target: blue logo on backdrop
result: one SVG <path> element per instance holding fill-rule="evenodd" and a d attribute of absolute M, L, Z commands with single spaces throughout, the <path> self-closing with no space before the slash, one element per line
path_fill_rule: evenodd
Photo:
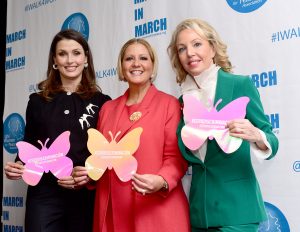
<path fill-rule="evenodd" d="M 277 42 L 284 41 L 292 39 L 299 39 L 300 37 L 300 27 L 298 26 L 294 26 L 296 27 L 287 28 L 280 31 L 274 32 L 272 33 L 271 37 L 271 41 L 272 43 Z"/>
<path fill-rule="evenodd" d="M 262 87 L 262 88 L 266 87 L 273 86 L 277 85 L 278 81 L 277 80 L 277 72 L 276 70 L 273 70 L 269 71 L 263 71 L 262 73 L 256 74 L 251 74 L 251 76 L 250 76 L 253 82 L 257 89 Z"/>
<path fill-rule="evenodd" d="M 267 0 L 226 0 L 229 6 L 234 10 L 240 13 L 248 13 L 256 10 L 262 6 Z"/>
<path fill-rule="evenodd" d="M 113 68 L 106 69 L 102 70 L 99 70 L 95 72 L 96 74 L 96 78 L 101 78 L 112 77 L 116 77 L 117 75 L 117 68 L 115 67 Z"/>
<path fill-rule="evenodd" d="M 272 125 L 273 133 L 278 134 L 279 134 L 280 124 L 280 114 L 278 113 L 275 113 L 267 115 L 266 116 L 268 120 L 271 124 Z"/>
<path fill-rule="evenodd" d="M 151 19 L 146 19 L 144 16 L 147 14 L 144 14 L 144 4 L 147 0 L 134 0 L 135 9 L 134 10 L 134 19 L 137 24 L 134 28 L 135 36 L 135 37 L 139 37 L 143 38 L 161 35 L 166 34 L 166 32 L 168 28 L 167 18 L 166 17 Z"/>
<path fill-rule="evenodd" d="M 265 206 L 267 213 L 267 215 L 268 219 L 260 224 L 259 228 L 259 232 L 290 232 L 289 224 L 288 223 L 284 215 L 278 208 L 271 204 L 267 202 L 265 202 Z"/>
<path fill-rule="evenodd" d="M 73 29 L 81 33 L 88 42 L 89 34 L 89 24 L 87 18 L 81 13 L 75 13 L 71 15 L 64 21 L 64 22 L 62 26 L 62 30 L 67 29 Z"/>
<path fill-rule="evenodd" d="M 34 93 L 39 91 L 38 84 L 30 84 L 28 88 L 28 90 L 29 94 Z"/>
<path fill-rule="evenodd" d="M 16 143 L 24 139 L 24 133 L 25 123 L 21 115 L 17 114 L 18 113 L 14 113 L 10 115 L 9 115 L 4 122 L 3 129 L 3 145 L 6 151 L 12 154 L 16 153 L 17 151 Z"/>
<path fill-rule="evenodd" d="M 293 168 L 295 172 L 300 172 L 300 161 L 295 161 L 293 165 Z"/>

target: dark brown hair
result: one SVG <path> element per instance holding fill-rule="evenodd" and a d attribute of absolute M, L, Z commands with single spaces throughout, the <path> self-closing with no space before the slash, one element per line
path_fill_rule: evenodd
<path fill-rule="evenodd" d="M 92 53 L 88 44 L 80 32 L 78 32 L 72 29 L 66 29 L 68 30 L 63 30 L 56 34 L 53 39 L 50 48 L 48 59 L 47 78 L 39 83 L 37 87 L 41 90 L 40 94 L 47 100 L 50 101 L 54 95 L 60 92 L 64 91 L 61 83 L 60 74 L 58 70 L 53 69 L 54 59 L 56 52 L 56 47 L 58 42 L 62 40 L 73 40 L 77 42 L 82 46 L 86 56 L 87 57 L 88 67 L 84 68 L 82 75 L 82 79 L 78 88 L 75 93 L 79 94 L 82 98 L 89 98 L 94 95 L 95 92 L 101 91 L 100 87 L 96 83 L 96 79 L 93 61 Z"/>

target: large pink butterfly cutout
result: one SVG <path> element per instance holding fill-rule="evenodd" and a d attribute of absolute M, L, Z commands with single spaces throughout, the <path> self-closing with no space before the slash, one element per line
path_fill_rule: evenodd
<path fill-rule="evenodd" d="M 240 146 L 242 142 L 242 139 L 230 136 L 227 128 L 226 127 L 226 123 L 231 120 L 236 119 L 241 119 L 245 117 L 246 113 L 246 108 L 249 101 L 249 97 L 241 97 L 234 100 L 228 104 L 219 111 L 215 109 L 222 100 L 223 99 L 219 99 L 215 106 L 210 110 L 203 106 L 201 102 L 191 94 L 183 95 L 184 106 L 183 110 L 184 118 L 186 125 L 182 129 L 181 134 L 183 143 L 191 150 L 197 150 L 206 140 L 208 137 L 211 141 L 214 138 L 222 150 L 226 153 L 231 153 L 237 150 Z"/>
<path fill-rule="evenodd" d="M 16 145 L 18 149 L 20 159 L 25 163 L 24 168 L 25 168 L 22 177 L 24 181 L 28 184 L 33 186 L 37 185 L 41 178 L 44 172 L 49 173 L 47 172 L 51 171 L 53 175 L 59 179 L 66 176 L 70 176 L 73 167 L 73 163 L 71 159 L 66 156 L 70 148 L 70 140 L 69 142 L 70 133 L 69 131 L 65 131 L 56 138 L 49 148 L 45 147 L 50 139 L 48 138 L 43 145 L 39 139 L 38 142 L 42 146 L 41 150 L 40 150 L 31 144 L 23 141 L 17 142 Z"/>
<path fill-rule="evenodd" d="M 137 161 L 133 155 L 138 148 L 140 143 L 140 136 L 143 130 L 141 127 L 139 127 L 132 130 L 128 133 L 117 143 L 116 140 L 117 136 L 122 132 L 118 132 L 114 139 L 111 132 L 109 132 L 111 138 L 111 142 L 108 142 L 106 138 L 97 130 L 92 128 L 88 130 L 88 141 L 87 146 L 91 154 L 87 159 L 85 163 L 90 178 L 96 181 L 103 175 L 107 168 L 111 171 L 112 167 L 115 171 L 119 179 L 124 182 L 129 181 L 137 169 Z"/>

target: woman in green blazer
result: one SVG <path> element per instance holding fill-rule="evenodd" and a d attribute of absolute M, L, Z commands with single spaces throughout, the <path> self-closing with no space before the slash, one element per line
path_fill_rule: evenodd
<path fill-rule="evenodd" d="M 249 232 L 258 231 L 259 223 L 267 218 L 260 189 L 251 161 L 251 155 L 263 159 L 270 159 L 275 156 L 278 149 L 278 140 L 272 131 L 272 127 L 265 115 L 259 94 L 249 77 L 230 74 L 232 67 L 226 52 L 227 46 L 222 42 L 217 33 L 208 23 L 198 19 L 187 19 L 179 24 L 173 34 L 168 50 L 172 65 L 177 75 L 177 82 L 181 85 L 182 94 L 191 94 L 207 106 L 212 102 L 216 103 L 219 99 L 223 99 L 217 106 L 217 112 L 232 101 L 246 95 L 250 100 L 247 106 L 245 118 L 228 121 L 226 126 L 229 130 L 230 136 L 240 138 L 244 141 L 237 150 L 230 154 L 225 153 L 219 146 L 215 140 L 207 140 L 198 150 L 190 150 L 184 145 L 181 135 L 181 131 L 186 122 L 183 114 L 177 131 L 179 146 L 183 155 L 192 167 L 192 179 L 190 191 L 190 207 L 192 231 L 196 232 L 203 231 L 218 231 L 229 232 L 238 231 Z M 182 102 L 182 95 L 180 101 Z"/>

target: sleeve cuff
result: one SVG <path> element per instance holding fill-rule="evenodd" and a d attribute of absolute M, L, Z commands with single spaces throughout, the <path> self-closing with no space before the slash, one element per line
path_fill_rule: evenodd
<path fill-rule="evenodd" d="M 259 130 L 260 133 L 262 137 L 263 141 L 267 147 L 269 149 L 265 150 L 260 150 L 256 145 L 256 144 L 251 142 L 250 145 L 250 154 L 255 156 L 259 159 L 265 160 L 266 159 L 271 156 L 272 152 L 272 149 L 270 143 L 267 141 L 265 133 L 263 131 Z"/>

